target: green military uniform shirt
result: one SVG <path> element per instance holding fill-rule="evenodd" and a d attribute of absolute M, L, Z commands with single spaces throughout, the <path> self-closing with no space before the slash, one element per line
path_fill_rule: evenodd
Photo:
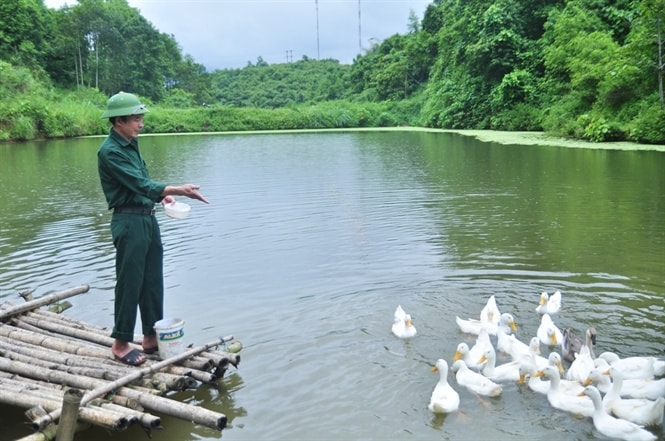
<path fill-rule="evenodd" d="M 163 198 L 162 193 L 167 184 L 151 180 L 145 162 L 139 152 L 137 140 L 127 141 L 112 128 L 110 133 L 101 146 L 98 152 L 98 169 L 102 187 L 109 209 L 121 206 L 129 206 L 151 208 Z"/>

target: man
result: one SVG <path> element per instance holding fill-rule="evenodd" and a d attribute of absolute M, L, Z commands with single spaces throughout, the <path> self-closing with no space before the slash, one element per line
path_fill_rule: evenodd
<path fill-rule="evenodd" d="M 154 206 L 158 201 L 165 205 L 175 202 L 173 195 L 181 195 L 207 203 L 207 199 L 198 191 L 199 185 L 189 184 L 174 186 L 152 180 L 139 151 L 137 138 L 144 126 L 143 117 L 148 110 L 134 94 L 120 92 L 109 99 L 102 118 L 108 118 L 113 127 L 98 151 L 98 170 L 102 187 L 109 209 L 114 209 L 110 226 L 116 254 L 116 278 L 114 311 L 115 321 L 111 336 L 115 339 L 111 349 L 115 358 L 129 365 L 137 366 L 146 361 L 145 355 L 129 346 L 133 340 L 138 308 L 141 318 L 143 335 L 142 346 L 145 353 L 157 352 L 157 338 L 153 327 L 155 322 L 163 318 L 163 252 L 159 226 L 154 214 Z"/>

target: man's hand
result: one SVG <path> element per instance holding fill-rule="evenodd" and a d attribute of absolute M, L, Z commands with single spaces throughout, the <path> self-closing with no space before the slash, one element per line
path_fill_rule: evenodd
<path fill-rule="evenodd" d="M 164 195 L 163 203 L 171 195 L 178 195 L 185 196 L 192 199 L 196 199 L 201 201 L 205 203 L 210 203 L 199 191 L 200 185 L 190 184 L 185 184 L 180 186 L 166 186 L 162 194 Z M 171 203 L 175 200 L 171 200 L 171 202 L 166 203 Z"/>

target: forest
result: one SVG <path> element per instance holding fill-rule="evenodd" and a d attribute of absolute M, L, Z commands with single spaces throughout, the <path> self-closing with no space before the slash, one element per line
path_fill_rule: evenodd
<path fill-rule="evenodd" d="M 108 97 L 121 90 L 137 93 L 152 111 L 146 131 L 155 133 L 405 126 L 516 131 L 542 131 L 552 135 L 597 142 L 618 141 L 665 144 L 665 104 L 663 88 L 663 24 L 665 17 L 665 0 L 433 0 L 420 17 L 413 12 L 405 20 L 409 32 L 377 41 L 348 66 L 333 59 L 304 59 L 271 65 L 260 58 L 240 69 L 208 70 L 180 48 L 175 36 L 160 32 L 125 0 L 82 0 L 56 10 L 45 6 L 43 0 L 2 0 L 0 10 L 0 142 L 101 134 L 108 133 L 108 122 L 99 118 Z"/>

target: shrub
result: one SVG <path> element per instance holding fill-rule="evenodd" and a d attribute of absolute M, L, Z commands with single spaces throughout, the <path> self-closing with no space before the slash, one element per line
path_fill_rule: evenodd
<path fill-rule="evenodd" d="M 29 140 L 35 138 L 36 131 L 34 122 L 29 116 L 19 115 L 14 121 L 12 126 L 10 130 L 9 137 L 12 139 L 22 141 Z"/>
<path fill-rule="evenodd" d="M 631 128 L 629 131 L 629 139 L 636 142 L 651 144 L 661 144 L 665 143 L 665 110 L 661 109 L 659 105 L 655 104 L 643 112 L 630 124 Z"/>
<path fill-rule="evenodd" d="M 616 124 L 609 123 L 604 117 L 595 117 L 588 114 L 583 114 L 578 118 L 578 122 L 583 131 L 582 138 L 594 142 L 606 142 L 617 141 L 625 139 L 624 133 L 622 131 Z"/>
<path fill-rule="evenodd" d="M 510 109 L 506 109 L 490 117 L 490 128 L 494 130 L 519 131 L 542 131 L 541 116 L 538 110 L 530 105 L 521 103 L 514 106 Z"/>

